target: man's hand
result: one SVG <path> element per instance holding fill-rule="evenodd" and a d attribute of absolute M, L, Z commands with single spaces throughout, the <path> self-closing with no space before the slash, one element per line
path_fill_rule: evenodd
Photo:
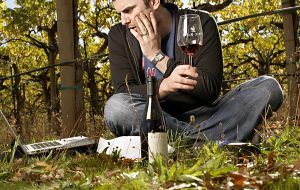
<path fill-rule="evenodd" d="M 161 35 L 159 31 L 158 32 L 158 27 L 155 16 L 154 16 L 153 12 L 150 12 L 149 20 L 147 17 L 144 13 L 141 12 L 135 19 L 138 26 L 134 29 L 130 29 L 131 32 L 136 38 L 139 41 L 141 49 L 143 54 L 150 62 L 161 49 Z"/>
<path fill-rule="evenodd" d="M 163 98 L 170 94 L 175 92 L 179 90 L 193 90 L 196 85 L 197 85 L 197 81 L 194 79 L 198 77 L 198 74 L 197 69 L 189 65 L 178 65 L 173 71 L 169 77 L 165 78 L 162 82 L 160 86 L 159 93 L 159 98 Z"/>

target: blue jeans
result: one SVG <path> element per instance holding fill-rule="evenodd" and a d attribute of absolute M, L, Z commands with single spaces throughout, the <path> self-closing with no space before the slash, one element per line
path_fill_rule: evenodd
<path fill-rule="evenodd" d="M 202 106 L 184 113 L 176 118 L 165 112 L 163 113 L 165 118 L 167 127 L 169 132 L 183 134 L 184 138 L 188 140 L 196 140 L 200 141 L 205 140 L 220 141 L 226 144 L 232 142 L 239 142 L 248 140 L 254 133 L 256 127 L 261 123 L 262 119 L 268 117 L 281 106 L 283 99 L 283 92 L 279 83 L 273 78 L 269 76 L 261 76 L 241 84 L 237 87 L 215 101 L 212 105 L 206 106 Z M 134 136 L 139 135 L 139 127 L 141 122 L 144 109 L 146 102 L 145 98 L 138 94 L 116 93 L 107 101 L 104 112 L 104 116 L 106 124 L 110 131 L 117 136 Z M 192 122 L 189 121 L 190 116 L 194 116 Z"/>

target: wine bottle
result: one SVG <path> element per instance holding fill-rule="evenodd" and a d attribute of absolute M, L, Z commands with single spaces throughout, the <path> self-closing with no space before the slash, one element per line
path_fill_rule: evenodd
<path fill-rule="evenodd" d="M 150 163 L 154 162 L 156 156 L 159 154 L 163 157 L 167 158 L 168 150 L 167 131 L 165 121 L 160 105 L 157 95 L 156 82 L 156 78 L 151 76 L 151 77 L 147 78 L 147 100 L 145 108 L 143 115 L 143 119 L 141 123 L 140 131 L 141 143 L 141 155 L 144 160 L 149 160 L 149 164 Z"/>

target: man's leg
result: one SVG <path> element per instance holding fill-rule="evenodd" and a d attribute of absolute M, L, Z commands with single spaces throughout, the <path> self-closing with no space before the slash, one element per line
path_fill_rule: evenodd
<path fill-rule="evenodd" d="M 239 85 L 236 89 L 230 91 L 214 105 L 210 107 L 202 107 L 186 113 L 186 114 L 195 115 L 196 121 L 200 125 L 200 129 L 191 129 L 187 132 L 191 139 L 196 139 L 200 133 L 204 134 L 209 140 L 218 141 L 223 141 L 226 143 L 237 141 L 242 141 L 246 140 L 253 134 L 254 130 L 262 120 L 263 117 L 270 116 L 270 113 L 277 110 L 281 105 L 283 101 L 283 92 L 278 82 L 274 78 L 267 76 L 261 76 L 257 78 Z"/>
<path fill-rule="evenodd" d="M 128 93 L 119 93 L 113 95 L 107 102 L 104 111 L 104 116 L 106 125 L 112 133 L 113 132 L 116 136 L 130 136 L 128 135 L 134 136 L 139 135 L 139 130 L 143 115 L 144 110 L 146 103 L 146 99 L 141 96 L 137 94 L 133 94 L 129 95 Z M 174 134 L 175 133 L 185 131 L 189 127 L 188 123 L 181 121 L 175 118 L 164 112 L 163 112 L 168 130 Z"/>
<path fill-rule="evenodd" d="M 106 125 L 110 130 L 112 132 L 117 136 L 131 136 L 139 135 L 139 125 L 140 125 L 143 112 L 145 105 L 145 99 L 141 96 L 137 94 L 130 95 L 126 93 L 118 93 L 110 97 L 106 104 L 104 111 L 104 116 Z"/>
<path fill-rule="evenodd" d="M 282 89 L 279 84 L 274 78 L 266 76 L 262 76 L 240 85 L 235 89 L 229 92 L 212 106 L 204 106 L 194 110 L 187 112 L 181 117 L 177 119 L 164 112 L 167 127 L 171 133 L 182 133 L 187 140 L 198 140 L 203 141 L 203 134 L 208 140 L 219 141 L 225 141 L 225 143 L 236 141 L 243 141 L 250 137 L 265 115 L 266 111 L 272 112 L 277 110 L 282 103 L 283 99 Z M 104 115 L 107 127 L 117 136 L 139 135 L 139 128 L 146 102 L 146 99 L 137 94 L 130 95 L 125 93 L 120 93 L 112 96 L 108 101 L 105 108 Z M 196 121 L 190 125 L 187 121 L 190 115 L 195 115 Z"/>

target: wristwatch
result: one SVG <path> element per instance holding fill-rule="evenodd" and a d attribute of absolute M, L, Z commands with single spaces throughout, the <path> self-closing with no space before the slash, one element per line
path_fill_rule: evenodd
<path fill-rule="evenodd" d="M 159 62 L 165 58 L 165 54 L 161 51 L 160 52 L 159 51 L 151 62 L 155 65 Z"/>

